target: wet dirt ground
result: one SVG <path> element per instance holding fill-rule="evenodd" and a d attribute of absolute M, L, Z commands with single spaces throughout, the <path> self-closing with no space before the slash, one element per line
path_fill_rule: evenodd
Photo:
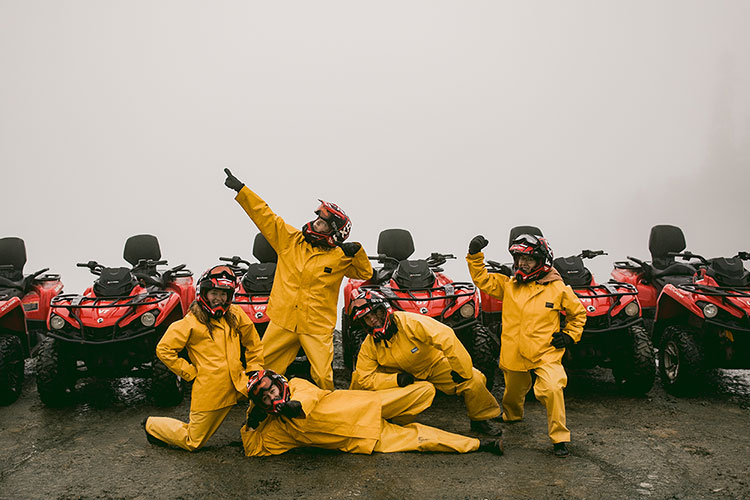
<path fill-rule="evenodd" d="M 139 422 L 147 415 L 163 415 L 186 419 L 190 400 L 174 408 L 156 408 L 144 397 L 142 383 L 128 379 L 113 384 L 89 382 L 79 387 L 75 406 L 62 409 L 45 409 L 36 393 L 32 362 L 27 362 L 27 376 L 22 397 L 13 405 L 0 408 L 0 499 L 182 499 L 355 499 L 640 498 L 750 498 L 750 371 L 720 371 L 695 397 L 677 398 L 667 395 L 658 381 L 646 398 L 631 398 L 618 395 L 610 371 L 601 369 L 571 373 L 566 396 L 568 423 L 573 435 L 569 459 L 554 458 L 546 433 L 545 409 L 532 397 L 527 403 L 526 421 L 503 426 L 506 452 L 502 458 L 483 452 L 463 455 L 404 453 L 362 456 L 302 448 L 277 457 L 245 458 L 239 443 L 239 430 L 244 418 L 244 408 L 236 407 L 205 448 L 195 453 L 152 446 L 146 440 Z M 460 433 L 471 434 L 462 401 L 454 397 L 440 396 L 417 421 Z M 336 370 L 336 386 L 342 389 L 348 383 L 346 371 Z M 498 385 L 493 392 L 500 399 L 502 387 Z"/>

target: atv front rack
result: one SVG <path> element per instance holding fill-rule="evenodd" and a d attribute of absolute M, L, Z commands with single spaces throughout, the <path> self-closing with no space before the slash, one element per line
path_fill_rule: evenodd
<path fill-rule="evenodd" d="M 68 310 L 71 318 L 78 322 L 79 328 L 64 327 L 60 330 L 46 332 L 50 336 L 65 341 L 86 344 L 101 344 L 121 342 L 126 340 L 130 340 L 153 333 L 156 328 L 130 323 L 124 328 L 120 325 L 124 320 L 131 317 L 131 313 L 138 307 L 158 304 L 172 295 L 174 292 L 162 291 L 154 291 L 134 296 L 91 297 L 74 294 L 65 294 L 54 297 L 50 303 L 51 308 L 63 308 Z M 133 308 L 121 316 L 113 326 L 97 328 L 85 325 L 76 311 L 83 309 L 101 309 L 122 308 Z M 61 302 L 71 302 L 66 304 Z"/>
<path fill-rule="evenodd" d="M 606 314 L 588 318 L 585 327 L 585 331 L 591 333 L 597 333 L 609 331 L 615 329 L 627 328 L 642 321 L 640 317 L 634 317 L 631 321 L 617 322 L 613 320 L 612 312 L 616 306 L 620 304 L 622 298 L 628 296 L 634 296 L 638 295 L 638 290 L 634 285 L 621 282 L 612 282 L 597 285 L 577 286 L 571 287 L 576 295 L 580 298 L 591 299 L 598 299 L 610 297 L 615 298 L 611 302 Z M 584 294 L 577 292 L 580 290 L 587 290 L 593 292 L 590 294 Z"/>
<path fill-rule="evenodd" d="M 706 296 L 737 298 L 750 298 L 750 287 L 730 287 L 706 285 L 691 283 L 685 284 L 674 284 L 675 287 L 693 294 L 698 294 Z"/>
<path fill-rule="evenodd" d="M 458 299 L 475 295 L 476 291 L 475 284 L 468 282 L 453 282 L 444 286 L 419 289 L 415 288 L 409 289 L 395 289 L 386 285 L 365 285 L 361 286 L 360 290 L 373 290 L 381 292 L 391 303 L 400 301 L 417 302 L 421 302 L 443 300 L 447 300 L 448 304 L 441 312 L 438 319 L 446 321 L 445 312 L 453 306 Z M 414 292 L 428 293 L 428 297 L 415 297 Z M 398 293 L 408 294 L 408 297 L 399 296 Z M 476 318 L 471 317 L 469 322 Z M 454 327 L 460 327 L 459 324 Z M 441 295 L 433 295 L 439 293 Z"/>

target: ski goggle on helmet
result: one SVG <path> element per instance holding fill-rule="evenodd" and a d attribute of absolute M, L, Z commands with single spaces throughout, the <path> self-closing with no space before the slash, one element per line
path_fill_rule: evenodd
<path fill-rule="evenodd" d="M 271 370 L 259 370 L 250 377 L 247 385 L 249 397 L 255 405 L 259 407 L 266 412 L 272 414 L 279 414 L 278 406 L 290 400 L 290 394 L 288 380 L 283 376 Z"/>
<path fill-rule="evenodd" d="M 215 318 L 219 318 L 226 313 L 232 302 L 236 284 L 236 277 L 234 271 L 229 267 L 225 265 L 219 265 L 211 268 L 202 275 L 198 282 L 198 302 L 203 309 L 211 316 Z M 222 290 L 227 292 L 227 300 L 220 304 L 212 306 L 209 301 L 207 295 L 210 290 Z"/>
<path fill-rule="evenodd" d="M 389 339 L 392 335 L 390 327 L 392 322 L 393 310 L 387 299 L 379 292 L 372 290 L 368 290 L 359 294 L 352 302 L 349 310 L 353 320 L 357 322 L 373 336 L 376 341 Z M 382 316 L 382 324 L 379 323 Z"/>
<path fill-rule="evenodd" d="M 528 282 L 538 279 L 547 273 L 552 269 L 553 261 L 553 253 L 552 249 L 545 238 L 528 234 L 521 234 L 510 243 L 509 251 L 514 259 L 513 272 L 517 281 L 522 282 Z M 519 257 L 523 255 L 535 258 L 536 264 L 528 273 L 521 270 L 518 264 Z"/>
<path fill-rule="evenodd" d="M 303 226 L 303 233 L 307 241 L 311 243 L 323 244 L 332 248 L 343 242 L 348 238 L 351 231 L 351 220 L 339 206 L 333 203 L 320 200 L 321 204 L 314 212 L 318 217 L 327 222 L 331 229 L 326 233 L 316 232 L 313 227 L 314 221 L 310 221 Z"/>

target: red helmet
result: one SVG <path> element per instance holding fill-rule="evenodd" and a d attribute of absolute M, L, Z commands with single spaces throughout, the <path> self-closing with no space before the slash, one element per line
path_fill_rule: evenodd
<path fill-rule="evenodd" d="M 278 406 L 290 400 L 290 393 L 288 381 L 285 377 L 271 370 L 259 370 L 250 377 L 247 385 L 249 397 L 253 402 L 257 406 L 268 413 L 274 414 L 278 414 Z M 274 385 L 278 388 L 279 396 L 269 404 L 263 403 L 263 397 L 267 391 Z"/>
<path fill-rule="evenodd" d="M 536 280 L 547 273 L 552 269 L 554 256 L 552 249 L 545 238 L 538 236 L 527 234 L 521 234 L 514 239 L 510 244 L 509 251 L 514 258 L 513 272 L 517 281 L 522 282 L 527 282 Z M 518 267 L 518 256 L 525 255 L 533 257 L 538 264 L 530 271 L 526 274 Z"/>
<path fill-rule="evenodd" d="M 352 302 L 350 306 L 350 313 L 353 320 L 357 322 L 374 337 L 375 341 L 388 340 L 395 332 L 395 325 L 392 320 L 393 310 L 388 300 L 380 292 L 373 290 L 365 290 L 358 295 Z M 371 313 L 375 312 L 380 309 L 384 309 L 385 315 L 382 325 L 374 327 L 368 326 L 364 320 L 364 317 Z"/>
<path fill-rule="evenodd" d="M 332 248 L 345 241 L 349 236 L 351 229 L 351 220 L 342 209 L 335 204 L 320 200 L 321 204 L 315 211 L 316 215 L 325 221 L 331 226 L 331 230 L 327 233 L 320 233 L 313 230 L 313 220 L 304 225 L 302 230 L 306 240 L 311 243 L 323 244 Z"/>
<path fill-rule="evenodd" d="M 236 284 L 236 277 L 232 269 L 225 265 L 219 265 L 211 268 L 202 275 L 198 282 L 198 297 L 197 301 L 204 310 L 211 316 L 215 318 L 220 318 L 229 308 L 232 302 L 234 292 Z M 223 290 L 227 292 L 227 300 L 222 304 L 211 306 L 207 296 L 207 292 L 214 289 L 219 290 Z"/>

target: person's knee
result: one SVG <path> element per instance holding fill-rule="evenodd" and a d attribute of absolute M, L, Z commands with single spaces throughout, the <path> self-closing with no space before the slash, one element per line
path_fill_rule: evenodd
<path fill-rule="evenodd" d="M 431 383 L 427 381 L 418 381 L 413 384 L 416 388 L 415 392 L 417 392 L 419 396 L 419 399 L 427 399 L 431 400 L 435 397 L 436 391 L 435 386 Z"/>

